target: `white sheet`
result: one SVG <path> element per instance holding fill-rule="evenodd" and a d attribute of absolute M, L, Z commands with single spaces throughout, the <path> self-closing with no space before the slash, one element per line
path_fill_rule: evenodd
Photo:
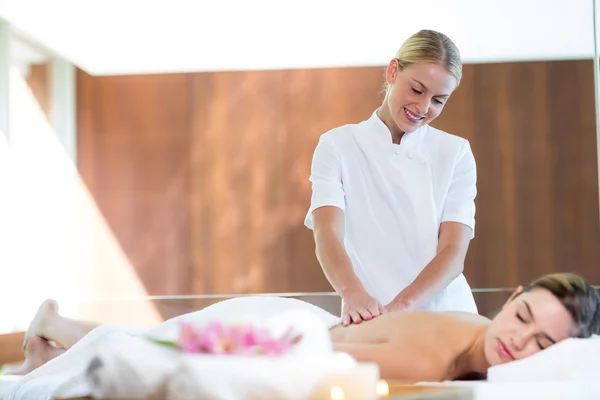
<path fill-rule="evenodd" d="M 49 400 L 54 397 L 74 397 L 91 395 L 122 395 L 121 390 L 130 395 L 141 389 L 146 397 L 169 386 L 173 390 L 175 384 L 166 385 L 173 372 L 191 371 L 188 375 L 198 378 L 197 371 L 211 369 L 211 375 L 199 375 L 204 379 L 199 386 L 204 390 L 211 386 L 216 393 L 227 385 L 234 388 L 229 392 L 235 397 L 217 397 L 222 399 L 248 398 L 244 385 L 255 377 L 272 375 L 281 377 L 281 381 L 266 380 L 262 389 L 277 389 L 293 375 L 296 382 L 295 391 L 309 388 L 328 368 L 349 367 L 348 358 L 334 355 L 328 332 L 329 327 L 338 323 L 339 318 L 307 303 L 291 299 L 264 297 L 245 297 L 219 303 L 200 311 L 170 320 L 150 330 L 112 325 L 104 325 L 92 331 L 68 351 L 25 377 L 10 388 L 5 396 L 5 400 Z M 291 323 L 305 336 L 288 360 L 288 364 L 263 360 L 236 360 L 223 357 L 215 358 L 196 358 L 191 362 L 190 357 L 147 341 L 146 336 L 162 339 L 175 339 L 181 320 L 200 326 L 215 320 L 226 321 L 253 321 L 268 327 L 273 331 L 284 331 Z M 85 372 L 95 359 L 96 368 L 92 368 L 89 375 Z M 297 379 L 299 370 L 307 372 L 302 379 Z"/>

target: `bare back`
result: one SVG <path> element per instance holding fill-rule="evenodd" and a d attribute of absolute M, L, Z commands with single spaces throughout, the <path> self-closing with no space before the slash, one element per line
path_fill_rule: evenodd
<path fill-rule="evenodd" d="M 384 314 L 372 320 L 348 327 L 336 326 L 329 331 L 336 351 L 347 352 L 359 361 L 378 363 L 383 378 L 411 381 L 430 380 L 451 380 L 471 372 L 465 363 L 463 355 L 470 349 L 490 321 L 486 318 L 479 315 L 460 312 L 435 312 L 416 311 L 412 312 L 395 312 Z"/>

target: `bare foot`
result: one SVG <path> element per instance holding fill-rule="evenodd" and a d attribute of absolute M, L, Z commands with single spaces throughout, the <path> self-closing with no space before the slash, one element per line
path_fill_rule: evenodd
<path fill-rule="evenodd" d="M 30 324 L 25 335 L 23 346 L 23 350 L 25 351 L 28 343 L 33 337 L 38 336 L 43 337 L 44 326 L 47 321 L 49 317 L 58 314 L 58 303 L 54 300 L 50 299 L 43 302 L 38 309 L 36 314 L 34 318 Z"/>
<path fill-rule="evenodd" d="M 26 361 L 20 366 L 9 373 L 12 375 L 25 375 L 38 368 L 52 359 L 65 352 L 65 350 L 51 345 L 44 339 L 35 335 L 28 342 L 25 351 Z"/>

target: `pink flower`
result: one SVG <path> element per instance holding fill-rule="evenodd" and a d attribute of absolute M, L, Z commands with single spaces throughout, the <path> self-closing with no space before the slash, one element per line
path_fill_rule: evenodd
<path fill-rule="evenodd" d="M 177 342 L 178 347 L 186 352 L 191 353 L 198 353 L 200 349 L 200 338 L 199 336 L 192 326 L 186 323 L 182 323 L 181 326 L 180 335 Z"/>
<path fill-rule="evenodd" d="M 281 338 L 274 338 L 267 329 L 256 327 L 251 324 L 230 326 L 217 322 L 206 325 L 203 329 L 197 329 L 190 324 L 182 323 L 179 337 L 174 346 L 187 353 L 218 354 L 229 354 L 249 356 L 255 355 L 278 356 L 284 355 L 292 349 L 294 345 L 301 341 L 302 336 L 294 334 L 293 329 L 289 328 Z"/>

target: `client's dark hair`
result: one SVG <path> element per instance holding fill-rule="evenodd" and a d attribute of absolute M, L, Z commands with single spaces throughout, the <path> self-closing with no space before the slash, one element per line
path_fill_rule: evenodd
<path fill-rule="evenodd" d="M 545 289 L 552 293 L 565 307 L 572 317 L 576 325 L 575 337 L 586 338 L 596 334 L 600 334 L 600 296 L 592 286 L 584 279 L 578 275 L 571 273 L 557 273 L 546 275 L 533 281 L 522 291 L 526 292 L 536 289 Z"/>

